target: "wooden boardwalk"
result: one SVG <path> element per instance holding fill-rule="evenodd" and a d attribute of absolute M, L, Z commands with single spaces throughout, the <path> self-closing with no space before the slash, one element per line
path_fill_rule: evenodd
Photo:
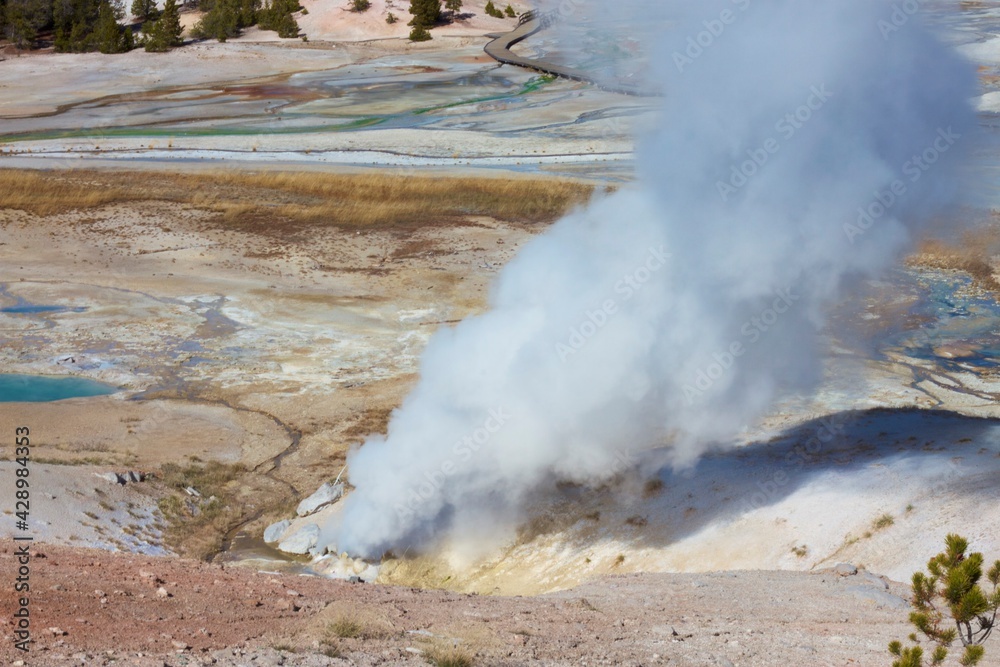
<path fill-rule="evenodd" d="M 602 81 L 595 78 L 592 73 L 543 60 L 525 58 L 513 53 L 510 48 L 556 22 L 556 13 L 540 13 L 531 11 L 522 15 L 516 28 L 512 31 L 495 38 L 486 45 L 484 50 L 491 57 L 501 63 L 526 68 L 550 75 L 590 83 L 605 91 L 638 96 L 650 96 L 654 95 L 631 84 Z"/>

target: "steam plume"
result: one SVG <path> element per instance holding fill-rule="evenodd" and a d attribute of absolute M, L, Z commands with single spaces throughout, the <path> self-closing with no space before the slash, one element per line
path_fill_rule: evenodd
<path fill-rule="evenodd" d="M 349 457 L 350 480 L 355 486 L 331 535 L 339 548 L 357 556 L 377 557 L 386 550 L 426 546 L 444 537 L 475 539 L 517 519 L 531 493 L 559 479 L 593 484 L 607 478 L 638 450 L 666 446 L 675 465 L 687 465 L 762 415 L 781 397 L 815 388 L 821 369 L 824 310 L 847 280 L 878 273 L 899 257 L 923 222 L 948 201 L 954 181 L 950 176 L 975 127 L 969 104 L 975 85 L 972 68 L 920 26 L 919 18 L 880 0 L 721 0 L 664 3 L 614 2 L 617 13 L 635 17 L 635 25 L 668 25 L 650 34 L 651 82 L 665 93 L 655 128 L 638 139 L 638 182 L 564 218 L 530 244 L 505 268 L 492 289 L 488 312 L 436 333 L 423 356 L 419 384 L 391 418 L 387 437 L 373 436 Z M 566 23 L 598 10 L 569 0 Z"/>

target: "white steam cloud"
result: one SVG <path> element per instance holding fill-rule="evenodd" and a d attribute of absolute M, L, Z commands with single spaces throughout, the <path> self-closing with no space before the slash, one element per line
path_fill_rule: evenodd
<path fill-rule="evenodd" d="M 664 446 L 677 466 L 690 463 L 762 415 L 781 397 L 815 388 L 821 371 L 824 311 L 846 281 L 882 271 L 900 256 L 921 224 L 948 202 L 963 145 L 973 143 L 974 119 L 967 101 L 974 94 L 974 70 L 927 31 L 914 14 L 879 0 L 702 0 L 682 3 L 615 2 L 617 16 L 636 16 L 635 25 L 667 27 L 647 34 L 652 63 L 650 81 L 665 93 L 655 129 L 638 138 L 638 182 L 564 218 L 524 248 L 497 278 L 486 313 L 436 333 L 423 356 L 419 385 L 392 416 L 386 437 L 373 436 L 349 457 L 350 480 L 355 487 L 331 536 L 341 551 L 374 558 L 389 550 L 426 547 L 444 538 L 476 540 L 518 520 L 531 494 L 561 479 L 593 484 L 609 478 L 636 451 Z M 598 9 L 567 0 L 560 6 L 567 24 Z"/>

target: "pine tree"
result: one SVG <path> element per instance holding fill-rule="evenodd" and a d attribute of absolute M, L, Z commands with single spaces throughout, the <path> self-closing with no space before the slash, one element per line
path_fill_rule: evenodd
<path fill-rule="evenodd" d="M 292 38 L 297 37 L 300 31 L 300 28 L 296 20 L 291 13 L 285 13 L 279 19 L 275 29 L 279 37 L 284 38 Z"/>
<path fill-rule="evenodd" d="M 505 10 L 505 13 L 508 18 L 514 18 L 518 17 L 516 12 L 510 4 L 508 4 Z"/>
<path fill-rule="evenodd" d="M 417 24 L 412 29 L 409 36 L 409 40 L 415 42 L 419 42 L 431 40 L 432 38 L 430 33 L 423 25 Z"/>
<path fill-rule="evenodd" d="M 453 12 L 456 12 L 460 10 L 463 4 L 462 0 L 445 0 L 445 8 Z"/>
<path fill-rule="evenodd" d="M 489 0 L 485 7 L 485 13 L 492 17 L 499 18 L 503 18 L 503 13 L 495 7 L 492 0 Z"/>
<path fill-rule="evenodd" d="M 982 577 L 983 555 L 979 553 L 965 554 L 969 541 L 955 534 L 946 536 L 946 550 L 930 559 L 927 567 L 928 573 L 918 572 L 912 576 L 912 605 L 915 610 L 910 615 L 910 623 L 936 646 L 930 656 L 931 665 L 941 665 L 948 656 L 948 648 L 956 639 L 960 639 L 964 649 L 960 662 L 962 666 L 975 666 L 986 653 L 983 644 L 993 630 L 1000 605 L 1000 560 L 996 561 L 986 574 L 992 586 L 992 592 L 987 594 L 978 583 Z M 893 667 L 924 667 L 924 650 L 918 645 L 904 647 L 901 642 L 895 641 L 889 644 L 889 652 L 898 659 L 893 662 Z M 915 633 L 908 638 L 916 645 L 917 637 Z"/>
<path fill-rule="evenodd" d="M 157 23 L 157 25 L 164 41 L 170 47 L 175 47 L 183 44 L 182 34 L 183 30 L 179 17 L 179 10 L 177 6 L 176 0 L 166 0 L 165 6 L 162 14 Z"/>
<path fill-rule="evenodd" d="M 411 0 L 409 12 L 414 16 L 409 25 L 414 26 L 420 26 L 426 28 L 434 25 L 440 22 L 441 14 L 440 0 Z"/>
<path fill-rule="evenodd" d="M 55 27 L 55 45 L 57 51 L 70 52 L 82 52 L 96 49 L 95 29 L 99 18 L 102 0 L 64 0 L 53 4 L 53 23 Z"/>
<path fill-rule="evenodd" d="M 94 39 L 97 48 L 101 53 L 110 54 L 123 52 L 124 48 L 122 30 L 117 21 L 114 10 L 108 0 L 103 0 L 100 4 L 97 24 L 95 28 Z"/>
<path fill-rule="evenodd" d="M 159 13 L 155 0 L 134 0 L 131 4 L 130 11 L 133 16 L 144 22 L 147 21 L 156 20 Z"/>
<path fill-rule="evenodd" d="M 238 36 L 242 28 L 248 27 L 256 23 L 259 4 L 258 0 L 215 0 L 208 11 L 191 32 L 197 37 L 206 38 L 214 38 L 221 42 L 225 41 L 230 37 Z"/>
<path fill-rule="evenodd" d="M 162 52 L 167 51 L 176 46 L 180 46 L 183 42 L 181 36 L 182 32 L 176 0 L 167 0 L 164 9 L 160 17 L 151 27 L 144 45 L 145 50 L 149 52 Z"/>
<path fill-rule="evenodd" d="M 292 38 L 298 36 L 300 28 L 292 13 L 299 10 L 298 0 L 271 0 L 270 4 L 266 6 L 258 12 L 259 24 L 260 29 L 276 31 L 281 38 Z"/>
<path fill-rule="evenodd" d="M 234 6 L 234 10 L 236 14 L 237 26 L 239 30 L 256 24 L 261 4 L 260 0 L 235 0 Z M 297 1 L 293 0 L 292 4 L 297 8 Z"/>
<path fill-rule="evenodd" d="M 6 8 L 4 36 L 12 42 L 18 49 L 27 49 L 33 46 L 37 38 L 37 32 L 22 9 L 17 4 L 13 3 Z"/>
<path fill-rule="evenodd" d="M 0 3 L 0 25 L 2 29 L 0 36 L 6 37 L 19 48 L 24 49 L 31 48 L 34 44 L 39 33 L 52 27 L 53 7 L 53 0 L 6 0 Z"/>

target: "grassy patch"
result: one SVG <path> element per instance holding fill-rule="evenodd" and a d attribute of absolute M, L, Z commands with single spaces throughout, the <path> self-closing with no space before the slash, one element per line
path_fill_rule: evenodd
<path fill-rule="evenodd" d="M 363 624 L 355 618 L 345 616 L 341 616 L 330 623 L 327 627 L 328 634 L 343 639 L 354 639 L 363 637 L 365 628 Z"/>
<path fill-rule="evenodd" d="M 125 202 L 155 200 L 183 203 L 222 214 L 221 220 L 226 226 L 267 235 L 285 235 L 301 224 L 354 228 L 385 227 L 412 228 L 459 221 L 469 216 L 488 216 L 512 222 L 549 222 L 590 197 L 592 186 L 558 179 L 442 176 L 414 176 L 390 172 L 347 174 L 312 172 L 208 172 L 193 174 L 158 172 L 117 172 L 82 170 L 44 172 L 0 169 L 0 208 L 22 209 L 43 216 Z"/>
<path fill-rule="evenodd" d="M 182 465 L 167 463 L 161 469 L 159 477 L 170 493 L 158 501 L 159 511 L 167 521 L 166 533 L 167 541 L 175 546 L 186 555 L 199 558 L 209 559 L 221 550 L 223 536 L 229 528 L 241 520 L 243 503 L 238 500 L 239 485 L 234 483 L 247 471 L 242 464 L 229 464 L 211 462 L 203 465 L 193 464 Z M 188 496 L 184 490 L 190 486 L 200 493 L 200 497 Z"/>
<path fill-rule="evenodd" d="M 335 639 L 353 639 L 368 640 L 383 639 L 395 634 L 390 622 L 373 614 L 357 611 L 349 611 L 337 615 L 333 620 L 326 624 L 324 632 L 324 642 L 333 645 Z"/>
<path fill-rule="evenodd" d="M 889 527 L 895 524 L 895 518 L 891 515 L 886 513 L 881 515 L 873 522 L 872 526 L 874 530 L 881 530 Z"/>
<path fill-rule="evenodd" d="M 386 432 L 390 416 L 394 408 L 390 407 L 373 407 L 365 410 L 360 414 L 355 422 L 344 430 L 343 435 L 348 438 L 353 439 L 361 439 L 373 434 L 384 433 Z"/>
<path fill-rule="evenodd" d="M 978 229 L 963 233 L 960 238 L 947 241 L 935 240 L 927 240 L 921 243 L 916 252 L 907 262 L 912 265 L 935 269 L 956 270 L 967 272 L 978 286 L 995 292 L 1000 290 L 1000 284 L 995 277 L 992 258 L 1000 245 L 1000 235 L 994 223 Z M 994 211 L 994 219 L 999 215 Z"/>
<path fill-rule="evenodd" d="M 433 645 L 424 650 L 424 656 L 430 663 L 436 667 L 472 667 L 475 663 L 472 654 L 464 649 L 455 646 Z"/>

